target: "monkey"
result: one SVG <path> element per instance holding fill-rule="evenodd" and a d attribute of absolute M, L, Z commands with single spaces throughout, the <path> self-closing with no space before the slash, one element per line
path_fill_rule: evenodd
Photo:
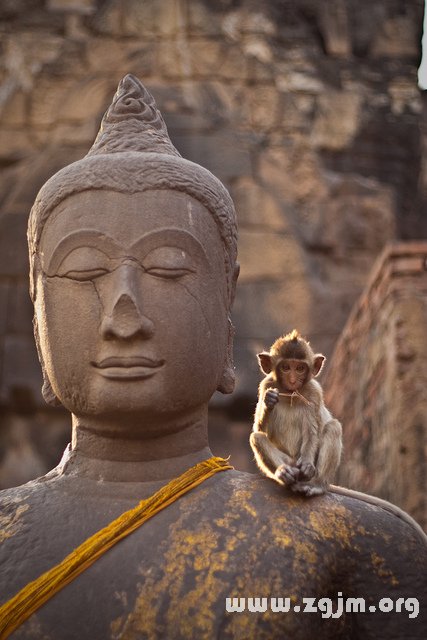
<path fill-rule="evenodd" d="M 257 355 L 261 370 L 265 375 L 259 386 L 258 400 L 250 442 L 258 466 L 267 476 L 297 492 L 307 496 L 321 495 L 326 492 L 339 465 L 342 449 L 342 427 L 325 406 L 321 386 L 316 379 L 323 367 L 326 359 L 321 353 L 315 354 L 310 345 L 296 330 L 277 339 L 271 347 L 269 353 L 265 351 Z"/>

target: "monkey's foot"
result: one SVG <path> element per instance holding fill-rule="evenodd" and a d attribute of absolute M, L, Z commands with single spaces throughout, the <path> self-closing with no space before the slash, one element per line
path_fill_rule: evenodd
<path fill-rule="evenodd" d="M 277 469 L 275 473 L 276 478 L 282 482 L 287 486 L 292 486 L 297 482 L 300 471 L 298 468 L 294 467 L 285 464 L 281 464 Z"/>
<path fill-rule="evenodd" d="M 319 485 L 315 485 L 300 483 L 296 483 L 291 487 L 292 491 L 302 493 L 308 497 L 325 494 L 326 488 Z"/>

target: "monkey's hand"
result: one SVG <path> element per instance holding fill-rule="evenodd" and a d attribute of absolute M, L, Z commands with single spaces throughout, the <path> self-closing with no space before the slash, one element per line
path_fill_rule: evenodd
<path fill-rule="evenodd" d="M 298 481 L 300 473 L 300 469 L 286 464 L 281 464 L 276 470 L 275 475 L 277 479 L 278 479 L 286 485 L 293 485 Z"/>
<path fill-rule="evenodd" d="M 272 410 L 278 402 L 279 400 L 279 393 L 278 389 L 268 389 L 265 395 L 264 400 L 266 407 L 270 410 Z"/>
<path fill-rule="evenodd" d="M 315 474 L 315 467 L 311 462 L 303 460 L 302 458 L 299 458 L 296 465 L 299 471 L 299 480 L 304 480 L 306 481 L 312 479 Z"/>

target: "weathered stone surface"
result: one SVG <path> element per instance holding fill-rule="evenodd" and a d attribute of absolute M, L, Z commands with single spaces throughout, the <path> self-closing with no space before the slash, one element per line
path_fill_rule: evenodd
<path fill-rule="evenodd" d="M 347 58 L 351 53 L 351 37 L 349 25 L 348 4 L 343 0 L 333 0 L 321 5 L 317 5 L 318 18 L 320 27 L 324 40 L 326 50 L 330 55 Z"/>
<path fill-rule="evenodd" d="M 18 161 L 25 157 L 34 150 L 35 146 L 31 137 L 27 131 L 16 128 L 17 129 L 10 129 L 8 130 L 0 130 L 0 158 L 5 164 Z"/>
<path fill-rule="evenodd" d="M 95 0 L 47 0 L 47 5 L 48 9 L 55 11 L 75 12 L 83 14 L 89 14 L 93 13 L 96 9 L 96 4 Z"/>
<path fill-rule="evenodd" d="M 30 117 L 33 126 L 47 127 L 59 122 L 66 122 L 85 123 L 95 117 L 99 118 L 105 107 L 106 97 L 110 84 L 108 80 L 103 79 L 76 81 L 72 79 L 66 80 L 57 84 L 54 91 L 48 90 L 50 83 L 47 79 L 39 84 L 31 105 Z"/>
<path fill-rule="evenodd" d="M 331 91 L 319 97 L 317 103 L 316 115 L 312 134 L 313 138 L 313 145 L 334 150 L 344 148 L 351 144 L 359 128 L 361 113 L 361 105 L 362 99 L 360 95 L 355 92 L 339 92 Z"/>
<path fill-rule="evenodd" d="M 251 164 L 248 146 L 244 136 L 238 137 L 232 132 L 220 131 L 211 135 L 203 134 L 197 134 L 184 136 L 180 134 L 174 136 L 174 142 L 182 155 L 191 160 L 204 166 L 222 180 L 232 180 L 243 175 L 247 175 L 250 171 Z"/>
<path fill-rule="evenodd" d="M 426 425 L 427 407 L 425 390 L 427 382 L 426 354 L 427 350 L 426 328 L 427 316 L 427 273 L 425 269 L 427 242 L 414 242 L 391 245 L 378 262 L 367 286 L 354 308 L 329 364 L 325 388 L 328 404 L 344 425 L 345 457 L 340 472 L 340 481 L 351 487 L 370 492 L 395 502 L 408 511 L 425 527 L 427 521 L 427 503 L 425 493 L 427 466 L 424 449 L 427 438 Z"/>
<path fill-rule="evenodd" d="M 290 277 L 296 276 L 305 277 L 304 252 L 293 237 L 288 235 L 271 232 L 240 229 L 239 238 L 239 260 L 241 265 L 240 282 L 258 281 L 275 279 L 279 282 Z"/>
<path fill-rule="evenodd" d="M 239 339 L 255 340 L 262 344 L 262 348 L 268 347 L 278 336 L 288 332 L 297 326 L 305 335 L 310 328 L 308 320 L 310 316 L 312 294 L 303 279 L 289 277 L 286 284 L 274 282 L 249 282 L 241 284 L 235 299 L 234 316 L 239 319 Z M 270 311 L 266 319 L 260 313 L 260 309 L 268 308 Z"/>
<path fill-rule="evenodd" d="M 21 128 L 25 126 L 27 119 L 27 103 L 26 96 L 22 90 L 16 90 L 11 92 L 9 99 L 5 103 L 1 115 L 2 123 L 7 127 L 15 128 L 19 127 Z"/>
<path fill-rule="evenodd" d="M 33 156 L 27 158 L 16 166 L 11 168 L 5 178 L 5 182 L 0 181 L 0 185 L 5 192 L 1 207 L 5 213 L 9 212 L 21 214 L 25 218 L 30 210 L 38 191 L 48 178 L 68 163 L 82 157 L 86 151 L 86 147 L 72 146 L 67 147 L 61 146 L 53 146 L 38 154 L 36 162 Z M 24 242 L 26 233 L 23 222 L 21 228 L 23 242 Z"/>
<path fill-rule="evenodd" d="M 289 231 L 290 227 L 286 214 L 286 208 L 279 198 L 275 198 L 270 192 L 262 187 L 247 176 L 244 176 L 235 182 L 231 192 L 238 214 L 239 224 L 241 228 L 252 227 L 259 227 L 260 230 Z"/>
<path fill-rule="evenodd" d="M 374 41 L 372 46 L 371 53 L 373 57 L 378 57 L 403 58 L 407 57 L 412 58 L 417 58 L 419 51 L 419 41 L 420 27 L 414 20 L 413 16 L 397 15 L 390 18 L 379 25 L 377 36 Z"/>
<path fill-rule="evenodd" d="M 321 172 L 318 160 L 312 149 L 304 144 L 295 143 L 292 139 L 283 140 L 283 145 L 273 147 L 260 154 L 259 165 L 259 175 L 265 186 L 270 188 L 273 193 L 280 193 L 285 201 L 293 201 L 297 204 L 307 201 L 319 201 L 327 194 L 327 186 Z"/>
<path fill-rule="evenodd" d="M 258 131 L 269 130 L 278 125 L 279 117 L 279 103 L 280 97 L 274 86 L 261 86 L 248 92 L 249 121 L 252 127 Z"/>

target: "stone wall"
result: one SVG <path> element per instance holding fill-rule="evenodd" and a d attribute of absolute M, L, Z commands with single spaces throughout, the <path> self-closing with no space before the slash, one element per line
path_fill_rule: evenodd
<path fill-rule="evenodd" d="M 426 221 L 422 214 L 426 199 L 425 158 L 420 130 L 423 104 L 416 84 L 423 10 L 423 0 L 329 0 L 326 4 L 313 0 L 219 0 L 3 0 L 0 9 L 0 166 L 0 402 L 3 409 L 0 432 L 0 453 L 5 450 L 14 416 L 29 427 L 59 420 L 44 408 L 40 394 L 40 375 L 31 334 L 31 310 L 27 294 L 26 219 L 37 190 L 53 172 L 87 152 L 120 78 L 129 71 L 140 77 L 153 93 L 165 117 L 173 141 L 184 156 L 209 168 L 227 184 L 235 201 L 239 216 L 241 277 L 235 304 L 237 389 L 232 397 L 215 396 L 213 406 L 250 420 L 259 376 L 254 354 L 271 343 L 280 334 L 297 326 L 326 355 L 330 354 L 355 300 L 359 297 L 376 256 L 391 239 L 427 237 Z M 45 465 L 40 436 L 34 436 L 39 463 Z"/>
<path fill-rule="evenodd" d="M 330 409 L 343 423 L 345 452 L 339 479 L 343 485 L 380 496 L 401 506 L 427 528 L 427 331 L 427 241 L 391 245 L 381 256 L 366 288 L 353 310 L 329 363 L 325 387 L 326 400 Z"/>

